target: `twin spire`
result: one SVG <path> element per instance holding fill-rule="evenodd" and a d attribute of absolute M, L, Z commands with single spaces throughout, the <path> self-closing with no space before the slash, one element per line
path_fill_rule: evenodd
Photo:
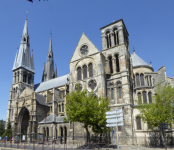
<path fill-rule="evenodd" d="M 30 49 L 30 41 L 28 33 L 28 29 L 27 20 L 26 18 L 25 23 L 22 36 L 21 39 L 21 43 L 19 49 L 17 49 L 17 51 L 14 63 L 13 68 L 12 70 L 14 71 L 19 68 L 24 68 L 34 73 L 35 73 L 34 63 L 33 52 L 33 50 L 31 54 Z M 49 51 L 48 49 L 47 60 L 46 67 L 44 63 L 44 68 L 42 78 L 42 82 L 48 80 L 52 79 L 57 77 L 57 69 L 56 64 L 54 68 L 54 59 L 52 47 L 52 40 L 50 37 Z"/>
<path fill-rule="evenodd" d="M 26 69 L 34 73 L 35 73 L 34 62 L 33 53 L 33 51 L 31 55 L 30 48 L 30 41 L 28 33 L 28 30 L 27 19 L 26 19 L 23 32 L 21 39 L 21 45 L 20 43 L 19 52 L 17 49 L 17 51 L 13 67 L 13 71 L 21 67 Z"/>
<path fill-rule="evenodd" d="M 44 67 L 42 77 L 42 82 L 52 79 L 57 77 L 57 68 L 55 64 L 55 70 L 54 67 L 54 59 L 52 47 L 52 40 L 50 37 L 49 51 L 48 49 L 47 60 L 46 66 L 45 68 L 45 64 L 44 62 Z"/>

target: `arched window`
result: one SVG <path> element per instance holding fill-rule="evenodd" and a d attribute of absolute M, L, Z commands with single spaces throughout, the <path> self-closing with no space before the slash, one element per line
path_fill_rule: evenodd
<path fill-rule="evenodd" d="M 17 78 L 17 82 L 19 82 L 19 72 L 18 70 Z"/>
<path fill-rule="evenodd" d="M 14 75 L 14 83 L 16 83 L 16 72 Z"/>
<path fill-rule="evenodd" d="M 62 112 L 64 112 L 64 104 L 62 104 Z"/>
<path fill-rule="evenodd" d="M 136 74 L 136 79 L 137 87 L 140 86 L 139 75 L 140 74 Z"/>
<path fill-rule="evenodd" d="M 61 105 L 59 105 L 59 112 L 61 112 Z"/>
<path fill-rule="evenodd" d="M 88 67 L 89 69 L 89 77 L 93 77 L 93 64 L 91 62 Z"/>
<path fill-rule="evenodd" d="M 87 78 L 87 66 L 85 64 L 83 67 L 83 79 Z"/>
<path fill-rule="evenodd" d="M 141 118 L 137 117 L 136 118 L 137 130 L 141 130 Z"/>
<path fill-rule="evenodd" d="M 143 102 L 144 104 L 148 102 L 147 101 L 146 91 L 143 91 Z"/>
<path fill-rule="evenodd" d="M 93 91 L 95 89 L 97 85 L 96 80 L 90 80 L 88 84 L 88 85 Z"/>
<path fill-rule="evenodd" d="M 112 56 L 109 56 L 108 59 L 109 61 L 110 73 L 113 73 L 113 69 L 112 60 Z"/>
<path fill-rule="evenodd" d="M 31 84 L 31 73 L 28 77 L 28 84 Z"/>
<path fill-rule="evenodd" d="M 27 74 L 25 73 L 24 72 L 23 78 L 23 82 L 27 83 L 26 82 Z"/>
<path fill-rule="evenodd" d="M 118 32 L 116 28 L 113 30 L 114 36 L 114 44 L 117 45 L 119 44 L 118 36 Z"/>
<path fill-rule="evenodd" d="M 13 90 L 13 98 L 15 98 L 15 87 Z"/>
<path fill-rule="evenodd" d="M 115 55 L 116 61 L 116 72 L 120 72 L 119 63 L 119 55 L 117 54 Z"/>
<path fill-rule="evenodd" d="M 142 74 L 140 74 L 141 86 L 144 86 L 144 75 Z"/>
<path fill-rule="evenodd" d="M 81 68 L 79 66 L 77 69 L 77 80 L 81 80 Z"/>
<path fill-rule="evenodd" d="M 117 81 L 116 86 L 117 84 L 117 93 L 118 97 L 117 95 L 118 99 L 120 99 L 122 98 L 122 85 L 121 81 Z"/>
<path fill-rule="evenodd" d="M 111 99 L 113 100 L 114 99 L 114 95 L 113 88 L 111 88 Z"/>
<path fill-rule="evenodd" d="M 152 102 L 152 95 L 150 91 L 148 94 L 149 102 L 150 105 Z"/>
<path fill-rule="evenodd" d="M 110 32 L 107 32 L 106 35 L 107 47 L 108 48 L 112 47 L 111 46 L 111 43 Z"/>
<path fill-rule="evenodd" d="M 141 93 L 138 93 L 138 101 L 141 105 L 142 102 L 141 97 Z"/>
<path fill-rule="evenodd" d="M 17 97 L 18 87 L 16 87 L 16 88 L 16 94 L 15 94 Z"/>

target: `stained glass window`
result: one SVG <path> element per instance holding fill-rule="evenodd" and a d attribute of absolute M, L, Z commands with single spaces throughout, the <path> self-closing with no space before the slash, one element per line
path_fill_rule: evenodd
<path fill-rule="evenodd" d="M 83 46 L 82 46 L 81 50 L 80 50 L 82 55 L 86 55 L 88 52 L 88 47 L 89 46 L 85 45 Z"/>
<path fill-rule="evenodd" d="M 93 77 L 93 64 L 91 62 L 89 65 L 89 77 Z"/>
<path fill-rule="evenodd" d="M 147 103 L 147 98 L 146 93 L 147 92 L 143 91 L 143 102 L 144 104 Z"/>
<path fill-rule="evenodd" d="M 87 66 L 85 64 L 83 67 L 83 79 L 87 78 Z"/>
<path fill-rule="evenodd" d="M 77 80 L 81 80 L 81 68 L 79 66 L 77 69 Z"/>
<path fill-rule="evenodd" d="M 95 80 L 91 80 L 88 85 L 89 85 L 89 86 L 93 91 L 95 89 L 96 85 L 97 85 Z"/>

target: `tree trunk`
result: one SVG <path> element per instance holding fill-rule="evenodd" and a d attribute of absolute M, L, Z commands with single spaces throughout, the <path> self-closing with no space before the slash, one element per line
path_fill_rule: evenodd
<path fill-rule="evenodd" d="M 90 138 L 88 129 L 88 125 L 87 127 L 85 127 L 87 135 L 87 143 L 90 143 Z"/>

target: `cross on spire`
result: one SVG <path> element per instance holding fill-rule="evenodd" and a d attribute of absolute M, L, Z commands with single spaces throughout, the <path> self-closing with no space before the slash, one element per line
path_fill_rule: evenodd
<path fill-rule="evenodd" d="M 50 38 L 52 38 L 52 31 L 50 29 Z"/>

